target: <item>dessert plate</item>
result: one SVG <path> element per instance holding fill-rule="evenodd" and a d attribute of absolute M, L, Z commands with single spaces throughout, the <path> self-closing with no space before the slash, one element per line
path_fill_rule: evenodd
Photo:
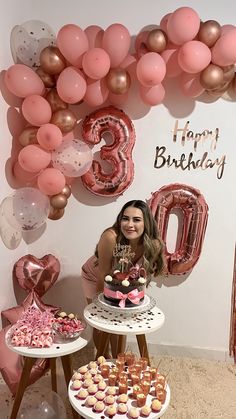
<path fill-rule="evenodd" d="M 127 307 L 122 308 L 114 306 L 108 303 L 105 299 L 103 293 L 99 293 L 95 298 L 93 302 L 99 306 L 103 308 L 109 309 L 111 311 L 115 311 L 121 313 L 121 312 L 130 313 L 134 313 L 141 312 L 152 309 L 156 304 L 156 301 L 151 297 L 146 294 L 145 293 L 144 299 L 142 304 L 137 306 Z"/>

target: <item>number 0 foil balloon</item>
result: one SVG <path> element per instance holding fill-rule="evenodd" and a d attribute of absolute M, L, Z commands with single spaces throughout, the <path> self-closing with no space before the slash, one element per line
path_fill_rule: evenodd
<path fill-rule="evenodd" d="M 111 106 L 96 111 L 87 116 L 83 122 L 82 131 L 83 138 L 85 142 L 91 145 L 99 144 L 102 138 L 104 133 L 110 133 L 112 137 L 113 141 L 110 145 L 105 145 L 101 147 L 100 154 L 101 159 L 110 164 L 112 170 L 108 173 L 105 172 L 98 161 L 93 160 L 92 166 L 88 172 L 81 177 L 83 184 L 88 190 L 97 195 L 104 196 L 117 196 L 123 193 L 129 187 L 132 182 L 134 174 L 134 164 L 132 160 L 132 151 L 135 141 L 135 132 L 133 124 L 129 117 L 123 111 Z"/>
<path fill-rule="evenodd" d="M 163 187 L 153 193 L 149 203 L 152 212 L 156 220 L 160 234 L 166 244 L 166 239 L 168 226 L 169 216 L 173 209 L 180 209 L 183 214 L 183 225 L 180 237 L 179 245 L 175 252 L 171 254 L 166 248 L 166 253 L 167 267 L 170 274 L 175 275 L 184 274 L 192 270 L 199 259 L 204 239 L 208 217 L 208 206 L 203 196 L 200 191 L 190 186 L 179 184 L 171 184 Z"/>

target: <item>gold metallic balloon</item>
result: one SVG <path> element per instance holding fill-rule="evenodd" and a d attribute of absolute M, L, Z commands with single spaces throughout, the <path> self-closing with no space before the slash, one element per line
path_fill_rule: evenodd
<path fill-rule="evenodd" d="M 198 40 L 202 42 L 209 47 L 212 47 L 221 35 L 221 26 L 217 21 L 213 20 L 209 20 L 205 22 L 201 22 L 199 31 L 197 36 Z"/>
<path fill-rule="evenodd" d="M 77 122 L 76 116 L 74 114 L 71 110 L 67 109 L 63 109 L 57 111 L 53 114 L 51 119 L 51 123 L 54 124 L 59 127 L 62 132 L 63 133 L 67 133 L 73 130 Z"/>
<path fill-rule="evenodd" d="M 40 62 L 41 66 L 46 73 L 53 75 L 60 74 L 62 71 L 66 66 L 66 60 L 58 48 L 54 46 L 48 46 L 41 51 L 40 56 Z"/>
<path fill-rule="evenodd" d="M 224 74 L 224 82 L 231 82 L 235 75 L 235 70 L 234 65 L 228 65 L 230 66 L 222 67 Z"/>
<path fill-rule="evenodd" d="M 224 73 L 221 67 L 218 66 L 213 64 L 210 64 L 201 72 L 200 77 L 200 82 L 202 86 L 206 89 L 213 89 L 217 88 L 223 83 L 224 79 Z"/>
<path fill-rule="evenodd" d="M 219 97 L 228 90 L 229 86 L 229 83 L 228 82 L 223 84 L 222 85 L 215 89 L 209 90 L 207 90 L 207 93 L 211 96 L 215 97 Z"/>
<path fill-rule="evenodd" d="M 48 93 L 47 92 L 46 99 L 49 103 L 51 107 L 53 113 L 61 109 L 66 109 L 68 108 L 68 104 L 63 101 L 59 96 L 57 92 L 56 88 L 52 88 Z"/>
<path fill-rule="evenodd" d="M 38 127 L 30 126 L 28 127 L 26 127 L 21 133 L 18 139 L 19 143 L 24 147 L 28 145 L 34 144 L 38 144 L 37 137 L 37 135 Z"/>
<path fill-rule="evenodd" d="M 165 32 L 160 29 L 155 29 L 150 31 L 147 38 L 146 45 L 149 51 L 153 52 L 160 53 L 166 48 L 167 42 L 167 37 L 165 33 Z"/>
<path fill-rule="evenodd" d="M 64 188 L 62 189 L 61 194 L 65 195 L 67 199 L 70 197 L 71 193 L 71 188 L 70 186 L 66 184 Z"/>
<path fill-rule="evenodd" d="M 63 209 L 56 209 L 51 207 L 50 210 L 48 217 L 49 219 L 53 220 L 57 220 L 63 217 L 65 211 L 63 207 Z"/>
<path fill-rule="evenodd" d="M 38 67 L 36 71 L 36 72 L 43 82 L 45 86 L 45 87 L 50 88 L 50 87 L 54 87 L 56 83 L 54 76 L 47 73 L 45 71 L 42 67 Z"/>
<path fill-rule="evenodd" d="M 68 200 L 67 202 L 67 198 L 64 194 L 60 193 L 59 194 L 52 196 L 51 195 L 50 202 L 51 206 L 55 209 L 62 209 L 66 207 Z"/>
<path fill-rule="evenodd" d="M 106 78 L 106 83 L 109 90 L 111 92 L 115 94 L 123 94 L 127 92 L 129 88 L 131 83 L 131 79 L 129 74 L 125 69 L 119 68 L 115 68 L 117 69 L 111 69 L 107 75 Z"/>

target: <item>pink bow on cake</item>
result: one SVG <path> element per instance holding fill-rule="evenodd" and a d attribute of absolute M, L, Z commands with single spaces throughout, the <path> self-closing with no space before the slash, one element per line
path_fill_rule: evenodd
<path fill-rule="evenodd" d="M 126 294 L 121 293 L 123 292 L 117 291 L 113 291 L 106 289 L 105 288 L 104 293 L 107 297 L 115 298 L 120 300 L 119 305 L 119 307 L 124 308 L 125 306 L 126 299 L 128 299 L 134 304 L 139 304 L 140 300 L 140 299 L 144 297 L 144 291 L 140 291 L 139 293 L 138 289 L 135 289 Z"/>

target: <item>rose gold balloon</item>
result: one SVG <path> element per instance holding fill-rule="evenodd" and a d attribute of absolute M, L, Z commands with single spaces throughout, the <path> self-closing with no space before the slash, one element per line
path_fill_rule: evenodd
<path fill-rule="evenodd" d="M 234 65 L 228 65 L 230 66 L 222 67 L 224 75 L 224 82 L 231 82 L 234 77 L 235 73 L 235 70 Z"/>
<path fill-rule="evenodd" d="M 62 189 L 61 194 L 65 195 L 67 199 L 70 197 L 71 193 L 71 188 L 70 186 L 66 184 L 64 188 Z"/>
<path fill-rule="evenodd" d="M 23 130 L 18 139 L 19 143 L 24 147 L 31 144 L 38 144 L 37 137 L 36 137 L 38 129 L 38 127 L 30 126 L 28 127 L 27 127 Z"/>
<path fill-rule="evenodd" d="M 117 68 L 115 69 L 111 69 L 108 74 L 107 73 L 106 80 L 107 86 L 110 92 L 117 94 L 123 94 L 127 92 L 129 88 L 131 83 L 131 79 L 129 74 L 125 69 Z"/>
<path fill-rule="evenodd" d="M 71 110 L 67 109 L 62 109 L 64 110 L 59 110 L 54 113 L 51 119 L 51 123 L 54 124 L 59 127 L 62 132 L 63 133 L 67 133 L 73 130 L 76 124 L 77 120 L 74 114 Z"/>
<path fill-rule="evenodd" d="M 62 71 L 66 66 L 66 61 L 64 57 L 58 48 L 54 46 L 48 46 L 41 51 L 40 56 L 40 62 L 41 66 L 46 73 L 51 74 L 60 74 Z"/>
<path fill-rule="evenodd" d="M 165 32 L 160 29 L 155 29 L 150 31 L 147 38 L 146 45 L 149 51 L 153 52 L 160 53 L 166 48 L 167 42 L 167 37 L 165 33 Z"/>
<path fill-rule="evenodd" d="M 208 47 L 212 47 L 221 35 L 221 27 L 219 23 L 217 21 L 213 20 L 209 20 L 200 24 L 200 28 L 197 36 L 198 40 L 202 42 L 208 46 Z"/>
<path fill-rule="evenodd" d="M 50 87 L 54 87 L 56 83 L 56 81 L 53 75 L 51 75 L 45 72 L 42 67 L 38 67 L 36 71 L 36 72 L 43 82 L 45 86 L 45 87 L 50 88 Z"/>
<path fill-rule="evenodd" d="M 56 209 L 51 207 L 50 212 L 48 216 L 49 219 L 53 220 L 57 220 L 63 217 L 65 211 L 64 208 L 60 209 Z"/>
<path fill-rule="evenodd" d="M 50 198 L 50 202 L 51 206 L 55 209 L 62 209 L 66 207 L 68 200 L 67 202 L 67 198 L 64 194 L 60 193 L 60 194 L 55 195 Z"/>
<path fill-rule="evenodd" d="M 224 73 L 221 67 L 218 66 L 213 64 L 211 64 L 203 70 L 200 75 L 200 82 L 202 86 L 206 89 L 212 89 L 216 88 L 223 83 L 224 77 Z"/>
<path fill-rule="evenodd" d="M 68 108 L 68 104 L 63 101 L 59 96 L 57 92 L 56 88 L 52 88 L 47 94 L 46 97 L 46 99 L 49 103 L 51 107 L 53 113 L 57 111 L 57 110 L 66 109 Z"/>
<path fill-rule="evenodd" d="M 223 84 L 222 85 L 215 89 L 209 90 L 207 90 L 207 93 L 211 96 L 215 97 L 219 97 L 228 90 L 229 86 L 229 83 L 228 82 Z"/>

